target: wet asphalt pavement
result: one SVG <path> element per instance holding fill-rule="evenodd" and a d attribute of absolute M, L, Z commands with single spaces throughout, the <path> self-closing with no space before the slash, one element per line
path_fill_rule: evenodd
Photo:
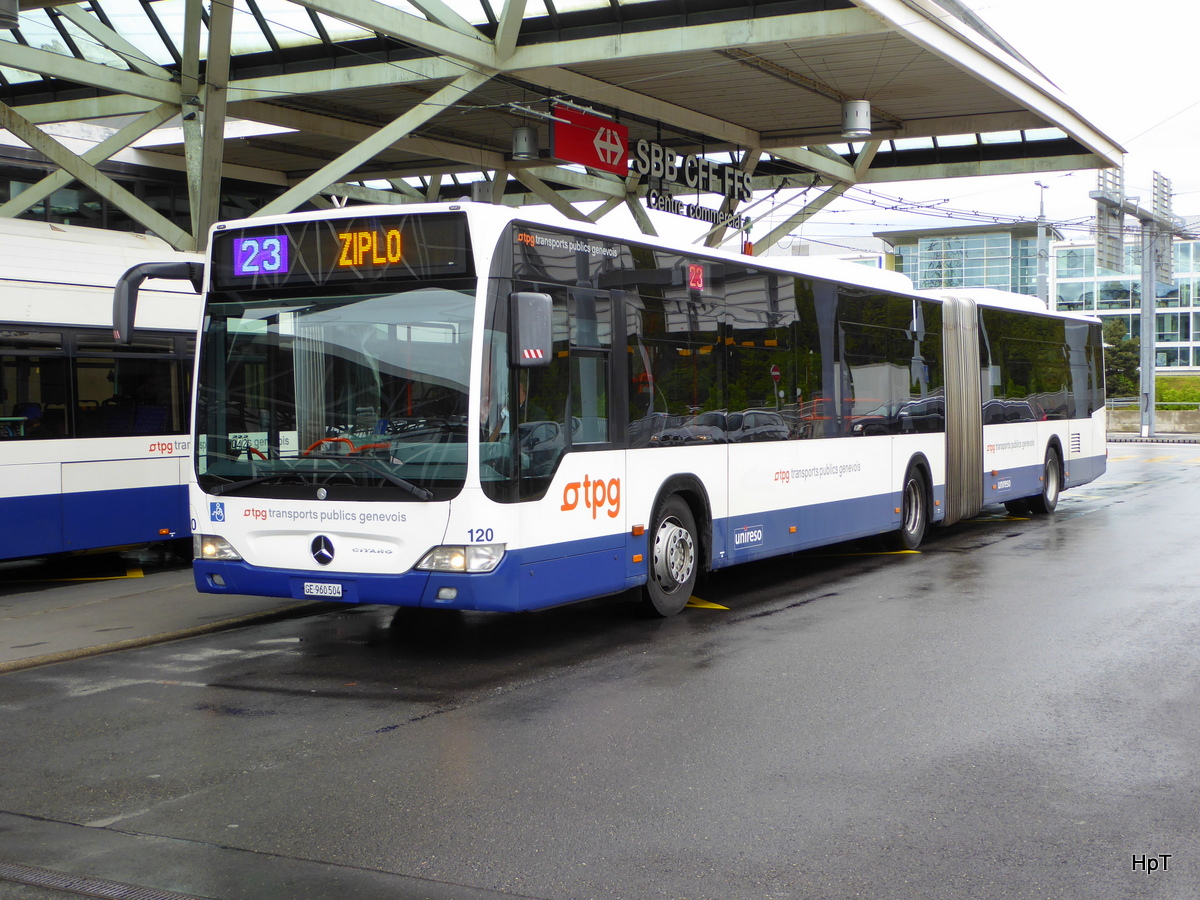
<path fill-rule="evenodd" d="M 646 621 L 610 600 L 517 616 L 427 615 L 378 607 L 315 607 L 307 614 L 0 675 L 0 899 L 67 896 L 29 872 L 75 876 L 74 889 L 99 897 L 99 880 L 218 900 L 238 898 L 696 898 L 1192 898 L 1200 896 L 1200 629 L 1197 560 L 1200 446 L 1114 445 L 1104 480 L 1067 493 L 1053 518 L 1011 520 L 999 509 L 932 535 L 920 554 L 888 555 L 869 542 L 726 571 L 698 588 L 696 596 L 729 609 L 695 608 L 670 621 Z"/>

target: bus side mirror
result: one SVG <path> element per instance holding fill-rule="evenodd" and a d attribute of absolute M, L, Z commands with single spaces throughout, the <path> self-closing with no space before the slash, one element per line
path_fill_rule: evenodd
<path fill-rule="evenodd" d="M 113 333 L 117 344 L 130 344 L 132 340 L 138 293 L 141 283 L 148 278 L 155 278 L 190 281 L 196 292 L 201 293 L 203 286 L 203 262 L 159 262 L 138 264 L 127 270 L 117 282 L 114 288 L 113 313 Z"/>
<path fill-rule="evenodd" d="M 510 362 L 514 367 L 521 368 L 548 366 L 552 360 L 552 299 L 549 294 L 537 292 L 515 292 L 510 295 Z"/>

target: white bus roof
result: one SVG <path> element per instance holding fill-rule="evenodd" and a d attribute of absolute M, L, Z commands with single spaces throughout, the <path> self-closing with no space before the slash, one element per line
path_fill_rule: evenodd
<path fill-rule="evenodd" d="M 4 299 L 0 321 L 112 328 L 113 288 L 121 275 L 138 263 L 182 260 L 203 261 L 202 254 L 177 252 L 160 237 L 17 219 L 0 219 L 0 286 Z M 138 310 L 138 327 L 194 330 L 198 323 L 199 298 L 188 281 L 152 279 L 142 294 L 147 299 Z M 161 297 L 170 302 L 156 302 Z"/>
<path fill-rule="evenodd" d="M 111 289 L 122 274 L 135 264 L 151 261 L 174 261 L 185 257 L 201 261 L 202 256 L 174 250 L 169 244 L 155 236 L 17 219 L 1 218 L 0 223 L 0 280 L 97 286 Z M 184 282 L 156 282 L 155 289 L 191 293 L 191 287 Z"/>
<path fill-rule="evenodd" d="M 295 221 L 323 221 L 329 219 L 436 212 L 461 211 L 467 214 L 473 227 L 496 231 L 514 221 L 526 222 L 543 227 L 560 229 L 605 239 L 657 246 L 683 254 L 721 258 L 755 265 L 766 269 L 906 293 L 914 292 L 913 284 L 907 276 L 893 271 L 873 268 L 841 260 L 775 256 L 754 257 L 688 242 L 638 233 L 628 234 L 588 222 L 573 221 L 541 208 L 510 207 L 463 200 L 464 201 L 380 206 L 359 206 L 264 217 L 219 223 L 214 228 L 214 234 L 229 228 L 253 227 Z"/>

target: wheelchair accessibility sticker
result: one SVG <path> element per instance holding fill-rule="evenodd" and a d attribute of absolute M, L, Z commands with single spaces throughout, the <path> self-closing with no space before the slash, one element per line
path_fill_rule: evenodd
<path fill-rule="evenodd" d="M 213 522 L 225 522 L 225 508 L 223 502 L 210 502 L 210 520 Z"/>

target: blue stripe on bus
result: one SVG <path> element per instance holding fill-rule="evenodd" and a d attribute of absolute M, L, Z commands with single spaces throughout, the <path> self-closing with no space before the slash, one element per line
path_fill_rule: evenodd
<path fill-rule="evenodd" d="M 399 574 L 370 574 L 259 568 L 240 561 L 195 560 L 193 565 L 195 585 L 200 592 L 282 596 L 298 599 L 332 599 L 340 602 L 498 611 L 512 611 L 537 609 L 622 591 L 629 585 L 624 547 L 613 549 L 613 535 L 549 547 L 556 558 L 547 558 L 547 546 L 508 552 L 493 573 L 469 574 L 412 571 Z M 306 592 L 306 584 L 341 585 L 341 598 Z M 453 590 L 454 596 L 438 598 L 440 592 Z"/>
<path fill-rule="evenodd" d="M 399 574 L 362 574 L 258 568 L 242 562 L 194 561 L 196 589 L 209 593 L 236 593 L 309 599 L 338 599 L 342 602 L 489 611 L 532 610 L 620 592 L 645 583 L 650 562 L 649 537 L 624 534 L 509 551 L 493 573 L 469 574 L 410 572 Z M 713 569 L 891 531 L 900 527 L 900 491 L 889 494 L 733 517 L 713 522 Z M 990 490 L 991 481 L 985 481 L 985 504 L 1040 492 L 1040 465 L 1005 473 L 1015 485 L 1002 496 Z M 305 584 L 338 584 L 343 592 L 341 598 L 305 594 Z M 936 485 L 933 498 L 944 503 L 945 485 Z M 439 599 L 438 593 L 450 588 L 455 596 Z M 935 521 L 943 518 L 941 506 L 934 508 Z"/>
<path fill-rule="evenodd" d="M 1107 458 L 1104 454 L 1087 457 L 1079 457 L 1070 462 L 1065 480 L 1065 486 L 1072 487 L 1093 481 L 1103 475 L 1106 470 Z"/>
<path fill-rule="evenodd" d="M 190 533 L 187 516 L 187 492 L 185 486 L 170 485 L 159 487 L 0 498 L 0 545 L 5 559 L 155 542 L 170 537 L 187 537 Z M 160 535 L 159 529 L 167 529 L 172 535 Z"/>
<path fill-rule="evenodd" d="M 984 473 L 984 504 L 1005 502 L 1041 494 L 1042 488 L 1043 463 L 1030 466 L 999 470 L 997 475 L 992 475 L 990 470 Z M 1062 488 L 1073 487 L 1093 481 L 1106 471 L 1106 457 L 1102 455 L 1087 457 L 1079 457 L 1066 464 Z"/>
<path fill-rule="evenodd" d="M 0 497 L 0 546 L 2 550 L 1 558 L 15 558 L 44 555 L 61 552 L 63 548 L 61 495 L 49 495 L 13 497 Z"/>
<path fill-rule="evenodd" d="M 714 524 L 714 547 L 728 550 L 724 559 L 713 558 L 713 569 L 812 548 L 816 546 L 875 535 L 900 528 L 900 515 L 892 511 L 900 504 L 900 492 L 888 495 L 847 499 L 793 509 L 779 510 L 733 517 Z"/>

